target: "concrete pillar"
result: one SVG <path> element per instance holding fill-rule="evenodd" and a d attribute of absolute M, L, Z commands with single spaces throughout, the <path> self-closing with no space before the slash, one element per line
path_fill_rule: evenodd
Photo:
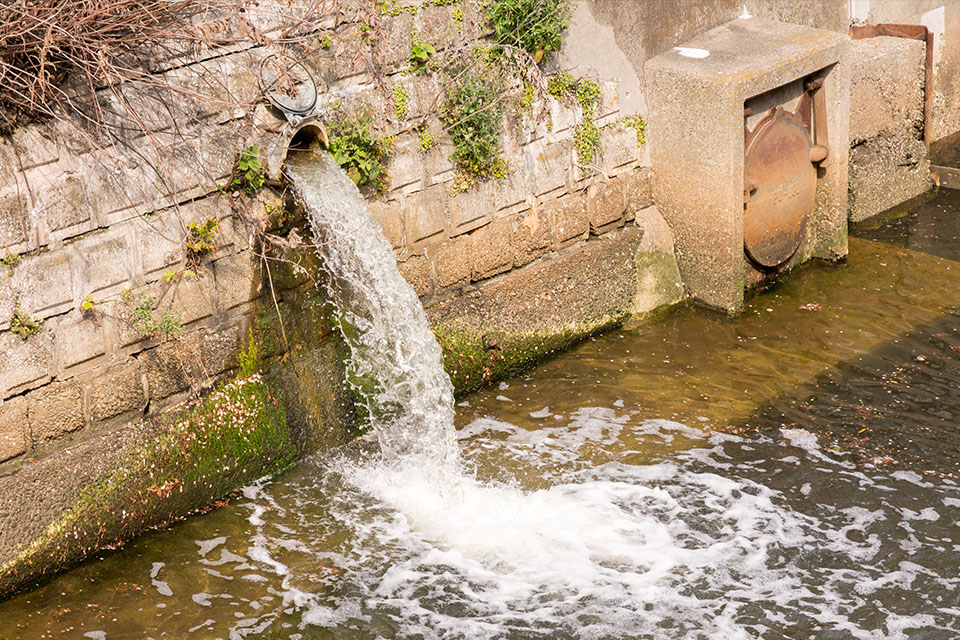
<path fill-rule="evenodd" d="M 817 203 L 803 243 L 785 269 L 811 257 L 838 259 L 846 254 L 847 143 L 849 85 L 845 58 L 849 44 L 845 35 L 757 18 L 732 20 L 648 61 L 645 66 L 646 93 L 649 109 L 648 138 L 654 175 L 654 194 L 657 205 L 673 231 L 680 268 L 688 293 L 707 304 L 733 311 L 742 304 L 745 285 L 762 277 L 744 257 L 743 240 L 744 140 L 744 103 L 772 91 L 793 86 L 799 96 L 801 79 L 818 72 L 824 76 L 830 156 L 818 172 Z"/>

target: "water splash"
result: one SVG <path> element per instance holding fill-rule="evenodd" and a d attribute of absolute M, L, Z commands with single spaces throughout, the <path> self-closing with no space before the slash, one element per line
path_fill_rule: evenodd
<path fill-rule="evenodd" d="M 385 461 L 419 466 L 434 473 L 449 475 L 457 473 L 459 456 L 453 425 L 454 411 L 452 386 L 443 368 L 441 351 L 432 333 L 416 293 L 399 272 L 393 250 L 384 237 L 358 189 L 327 153 L 301 153 L 288 156 L 286 174 L 308 217 L 317 244 L 320 261 L 330 280 L 330 296 L 338 315 L 342 332 L 352 354 L 348 364 L 350 377 L 364 383 L 354 383 L 368 409 Z"/>

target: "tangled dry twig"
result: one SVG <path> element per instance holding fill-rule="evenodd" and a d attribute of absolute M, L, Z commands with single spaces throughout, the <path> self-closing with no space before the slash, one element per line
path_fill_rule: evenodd
<path fill-rule="evenodd" d="M 166 54 L 173 55 L 171 48 L 199 41 L 203 35 L 191 26 L 191 19 L 199 13 L 217 10 L 219 3 L 205 0 L 11 0 L 0 4 L 0 132 L 7 132 L 23 121 L 83 112 L 84 117 L 99 123 L 104 119 L 96 107 L 95 91 L 131 80 L 148 81 L 152 78 L 147 65 Z"/>

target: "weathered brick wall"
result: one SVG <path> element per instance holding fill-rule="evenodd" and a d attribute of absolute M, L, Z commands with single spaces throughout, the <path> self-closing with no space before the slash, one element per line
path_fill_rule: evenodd
<path fill-rule="evenodd" d="M 282 143 L 283 120 L 260 99 L 256 70 L 262 57 L 281 48 L 270 41 L 298 22 L 284 3 L 264 2 L 243 20 L 215 24 L 226 41 L 243 32 L 258 35 L 156 65 L 158 74 L 169 83 L 206 96 L 202 99 L 183 93 L 155 99 L 132 94 L 151 133 L 123 130 L 121 143 L 103 149 L 65 122 L 26 126 L 0 142 L 0 253 L 22 256 L 10 269 L 0 267 L 0 462 L 40 454 L 56 443 L 85 438 L 115 423 L 180 402 L 190 385 L 206 385 L 231 368 L 263 290 L 259 249 L 250 225 L 238 217 L 236 202 L 216 189 L 228 180 L 239 149 L 258 142 L 263 148 Z M 407 74 L 412 32 L 444 52 L 482 38 L 488 30 L 477 2 L 438 6 L 428 2 L 393 16 L 334 6 L 312 25 L 331 35 L 329 48 L 313 46 L 304 59 L 325 90 L 318 106 L 322 114 L 338 103 L 348 109 L 365 104 L 373 110 L 380 133 L 397 136 L 389 189 L 369 205 L 394 247 L 403 273 L 429 305 L 464 295 L 464 287 L 556 255 L 557 251 L 628 225 L 637 211 L 651 205 L 648 170 L 634 130 L 621 126 L 617 83 L 604 82 L 596 122 L 601 128 L 603 154 L 597 171 L 579 166 L 571 135 L 579 113 L 549 97 L 533 106 L 536 118 L 508 109 L 503 124 L 504 154 L 509 167 L 506 177 L 455 195 L 449 138 L 440 135 L 438 146 L 424 153 L 407 125 L 440 104 L 443 85 L 438 74 Z M 155 314 L 170 310 L 179 315 L 184 332 L 177 340 L 143 335 L 135 328 L 134 307 L 121 298 L 124 290 L 146 293 L 157 301 Z M 215 254 L 190 277 L 184 277 L 186 224 L 214 217 L 222 221 Z M 24 316 L 44 321 L 39 332 L 24 339 L 10 331 L 15 308 Z M 403 84 L 408 96 L 406 121 L 398 121 L 391 96 L 394 83 Z M 243 210 L 264 220 L 263 204 L 255 200 Z M 86 314 L 80 306 L 88 296 L 96 303 Z M 117 100 L 104 90 L 103 102 Z"/>

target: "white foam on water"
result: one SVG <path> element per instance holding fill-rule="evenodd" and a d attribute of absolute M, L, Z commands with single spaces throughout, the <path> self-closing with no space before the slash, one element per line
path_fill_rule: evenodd
<path fill-rule="evenodd" d="M 198 553 L 201 557 L 205 557 L 210 551 L 225 543 L 227 539 L 225 536 L 222 536 L 206 540 L 194 540 L 195 544 L 199 547 Z"/>
<path fill-rule="evenodd" d="M 634 422 L 632 413 L 604 407 L 583 408 L 551 426 L 529 431 L 488 418 L 463 428 L 459 438 L 481 440 L 472 450 L 500 455 L 547 486 L 526 489 L 506 478 L 485 483 L 462 473 L 453 421 L 453 390 L 442 368 L 441 354 L 415 293 L 399 274 L 393 253 L 356 188 L 328 155 L 288 157 L 288 174 L 309 218 L 322 263 L 331 280 L 330 295 L 352 354 L 348 364 L 353 385 L 366 404 L 383 457 L 362 464 L 342 458 L 329 469 L 348 481 L 336 494 L 332 511 L 338 522 L 349 523 L 355 542 L 336 581 L 343 595 L 322 597 L 303 589 L 294 569 L 273 554 L 310 551 L 266 534 L 276 503 L 259 489 L 244 492 L 255 503 L 249 521 L 259 529 L 246 553 L 251 560 L 278 576 L 284 606 L 302 609 L 302 626 L 363 628 L 373 610 L 389 616 L 391 632 L 400 637 L 603 637 L 647 636 L 696 637 L 706 628 L 714 638 L 749 638 L 777 634 L 777 624 L 834 629 L 855 638 L 896 637 L 913 628 L 931 628 L 940 621 L 889 610 L 882 627 L 862 628 L 855 615 L 874 594 L 889 588 L 910 589 L 937 579 L 907 562 L 881 574 L 875 566 L 883 543 L 870 527 L 880 516 L 867 508 L 808 513 L 794 511 L 783 494 L 762 484 L 747 467 L 725 455 L 724 446 L 740 442 L 739 437 L 712 433 L 667 420 Z M 823 453 L 813 432 L 784 428 L 782 437 L 802 451 L 810 473 L 832 474 L 846 482 L 872 483 L 853 464 Z M 682 438 L 699 445 L 670 461 L 637 466 L 616 459 L 625 437 L 663 444 Z M 908 552 L 921 543 L 909 528 L 897 544 Z M 678 47 L 679 54 L 703 59 L 709 51 Z M 892 475 L 893 479 L 931 487 L 919 477 Z M 594 451 L 605 451 L 600 463 L 584 460 Z M 934 522 L 925 508 L 916 523 Z M 939 587 L 960 588 L 952 577 Z"/>

